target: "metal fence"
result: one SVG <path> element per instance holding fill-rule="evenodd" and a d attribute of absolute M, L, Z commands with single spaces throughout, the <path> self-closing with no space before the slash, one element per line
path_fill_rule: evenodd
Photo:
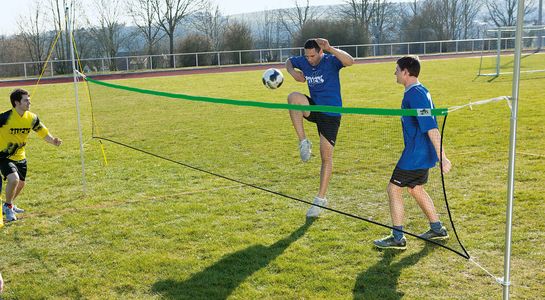
<path fill-rule="evenodd" d="M 104 58 L 89 58 L 81 59 L 82 72 L 88 75 L 121 72 L 130 72 L 189 68 L 230 66 L 234 65 L 253 64 L 282 63 L 290 56 L 303 54 L 303 48 L 279 48 L 275 49 L 263 49 L 228 51 L 152 55 L 128 56 Z M 348 52 L 357 59 L 384 57 L 394 57 L 404 55 L 421 55 L 492 52 L 497 51 L 499 45 L 501 50 L 514 50 L 515 38 L 502 38 L 500 41 L 496 38 L 452 40 L 394 43 L 353 45 L 343 45 L 337 47 Z M 44 77 L 53 77 L 71 74 L 71 60 L 52 60 L 47 62 L 30 62 L 0 63 L 0 78 L 36 78 L 44 70 Z M 538 49 L 538 37 L 524 37 L 523 42 L 525 49 Z"/>

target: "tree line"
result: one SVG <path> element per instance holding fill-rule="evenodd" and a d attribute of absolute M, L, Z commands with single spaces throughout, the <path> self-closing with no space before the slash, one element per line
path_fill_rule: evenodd
<path fill-rule="evenodd" d="M 54 42 L 53 60 L 67 60 L 70 56 L 70 37 L 66 29 L 70 25 L 74 27 L 74 38 L 80 58 L 105 57 L 110 58 L 110 70 L 116 70 L 115 57 L 123 55 L 146 55 L 256 49 L 269 49 L 283 47 L 300 47 L 307 38 L 319 36 L 325 37 L 334 45 L 340 45 L 437 40 L 453 40 L 479 37 L 484 27 L 512 26 L 516 24 L 518 0 L 418 0 L 399 2 L 392 0 L 345 0 L 343 4 L 334 6 L 313 6 L 311 0 L 294 0 L 292 8 L 266 11 L 250 15 L 236 16 L 225 16 L 214 0 L 95 0 L 89 7 L 82 6 L 82 0 L 76 1 L 71 25 L 65 10 L 68 0 L 35 1 L 30 8 L 31 14 L 21 15 L 17 34 L 9 36 L 0 36 L 0 62 L 35 61 L 44 61 Z M 525 15 L 530 16 L 536 11 L 536 0 L 526 1 Z M 71 66 L 67 64 L 55 64 L 56 73 L 67 73 Z M 201 57 L 201 64 L 213 64 L 218 57 L 211 55 Z M 165 67 L 176 67 L 174 56 L 167 56 Z M 37 63 L 31 67 L 40 70 L 43 66 Z M 265 56 L 265 60 L 276 54 L 271 52 Z M 187 57 L 182 59 L 190 60 L 195 58 Z"/>

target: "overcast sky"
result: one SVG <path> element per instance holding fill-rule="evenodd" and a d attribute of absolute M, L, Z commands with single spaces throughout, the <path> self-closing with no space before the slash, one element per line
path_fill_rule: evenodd
<path fill-rule="evenodd" d="M 30 9 L 36 1 L 40 1 L 44 9 L 49 0 L 0 0 L 0 35 L 4 34 L 8 35 L 17 32 L 17 20 L 22 18 L 31 11 Z M 295 0 L 215 0 L 219 5 L 223 13 L 227 15 L 241 13 L 259 11 L 267 9 L 272 9 L 293 7 Z M 310 0 L 310 5 L 330 5 L 343 3 L 343 0 Z M 95 0 L 79 0 L 76 2 L 89 4 Z M 306 0 L 300 0 L 299 3 L 304 3 Z"/>

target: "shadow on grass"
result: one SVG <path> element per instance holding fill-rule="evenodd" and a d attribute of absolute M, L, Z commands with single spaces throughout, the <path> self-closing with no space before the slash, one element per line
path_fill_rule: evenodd
<path fill-rule="evenodd" d="M 300 238 L 308 229 L 314 221 L 314 219 L 307 219 L 306 223 L 300 227 L 289 236 L 280 240 L 268 247 L 260 245 L 255 245 L 225 256 L 219 261 L 200 272 L 195 274 L 185 281 L 165 280 L 159 281 L 154 284 L 152 288 L 153 292 L 162 294 L 162 296 L 168 299 L 226 299 L 244 280 L 255 272 L 265 267 L 273 260 L 281 254 L 294 242 Z"/>
<path fill-rule="evenodd" d="M 401 252 L 398 250 L 383 250 L 383 256 L 381 260 L 358 276 L 353 291 L 353 299 L 381 299 L 385 300 L 400 299 L 405 295 L 401 292 L 397 291 L 397 286 L 399 277 L 403 269 L 414 265 L 422 258 L 429 254 L 436 246 L 426 243 L 423 249 L 418 252 L 403 258 L 399 262 L 392 263 L 396 255 Z"/>

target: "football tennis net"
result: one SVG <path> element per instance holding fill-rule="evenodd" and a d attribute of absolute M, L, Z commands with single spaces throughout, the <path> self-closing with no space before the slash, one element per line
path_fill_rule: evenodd
<path fill-rule="evenodd" d="M 315 125 L 305 121 L 306 136 L 313 142 L 313 158 L 305 164 L 300 160 L 296 136 L 287 110 L 332 112 L 343 113 L 333 157 L 333 171 L 327 195 L 328 204 L 322 214 L 337 213 L 384 227 L 384 236 L 391 231 L 391 220 L 386 187 L 404 147 L 400 116 L 435 117 L 442 136 L 446 123 L 448 109 L 388 109 L 318 106 L 307 107 L 286 104 L 280 100 L 276 102 L 263 102 L 194 96 L 150 90 L 105 82 L 87 77 L 93 117 L 93 138 L 104 140 L 169 161 L 194 170 L 273 194 L 272 198 L 282 197 L 301 202 L 301 218 L 317 193 L 320 175 L 319 137 Z M 456 232 L 444 182 L 449 176 L 442 176 L 439 164 L 430 170 L 428 182 L 423 186 L 434 202 L 437 213 L 450 235 L 450 239 L 443 242 L 428 241 L 450 250 L 465 258 L 470 258 Z M 415 237 L 429 229 L 428 220 L 412 197 L 404 191 L 405 214 L 404 227 L 405 234 Z M 180 182 L 180 188 L 190 188 L 190 183 Z M 383 235 L 370 237 L 370 242 Z M 448 141 L 448 137 L 443 137 L 443 142 Z"/>

